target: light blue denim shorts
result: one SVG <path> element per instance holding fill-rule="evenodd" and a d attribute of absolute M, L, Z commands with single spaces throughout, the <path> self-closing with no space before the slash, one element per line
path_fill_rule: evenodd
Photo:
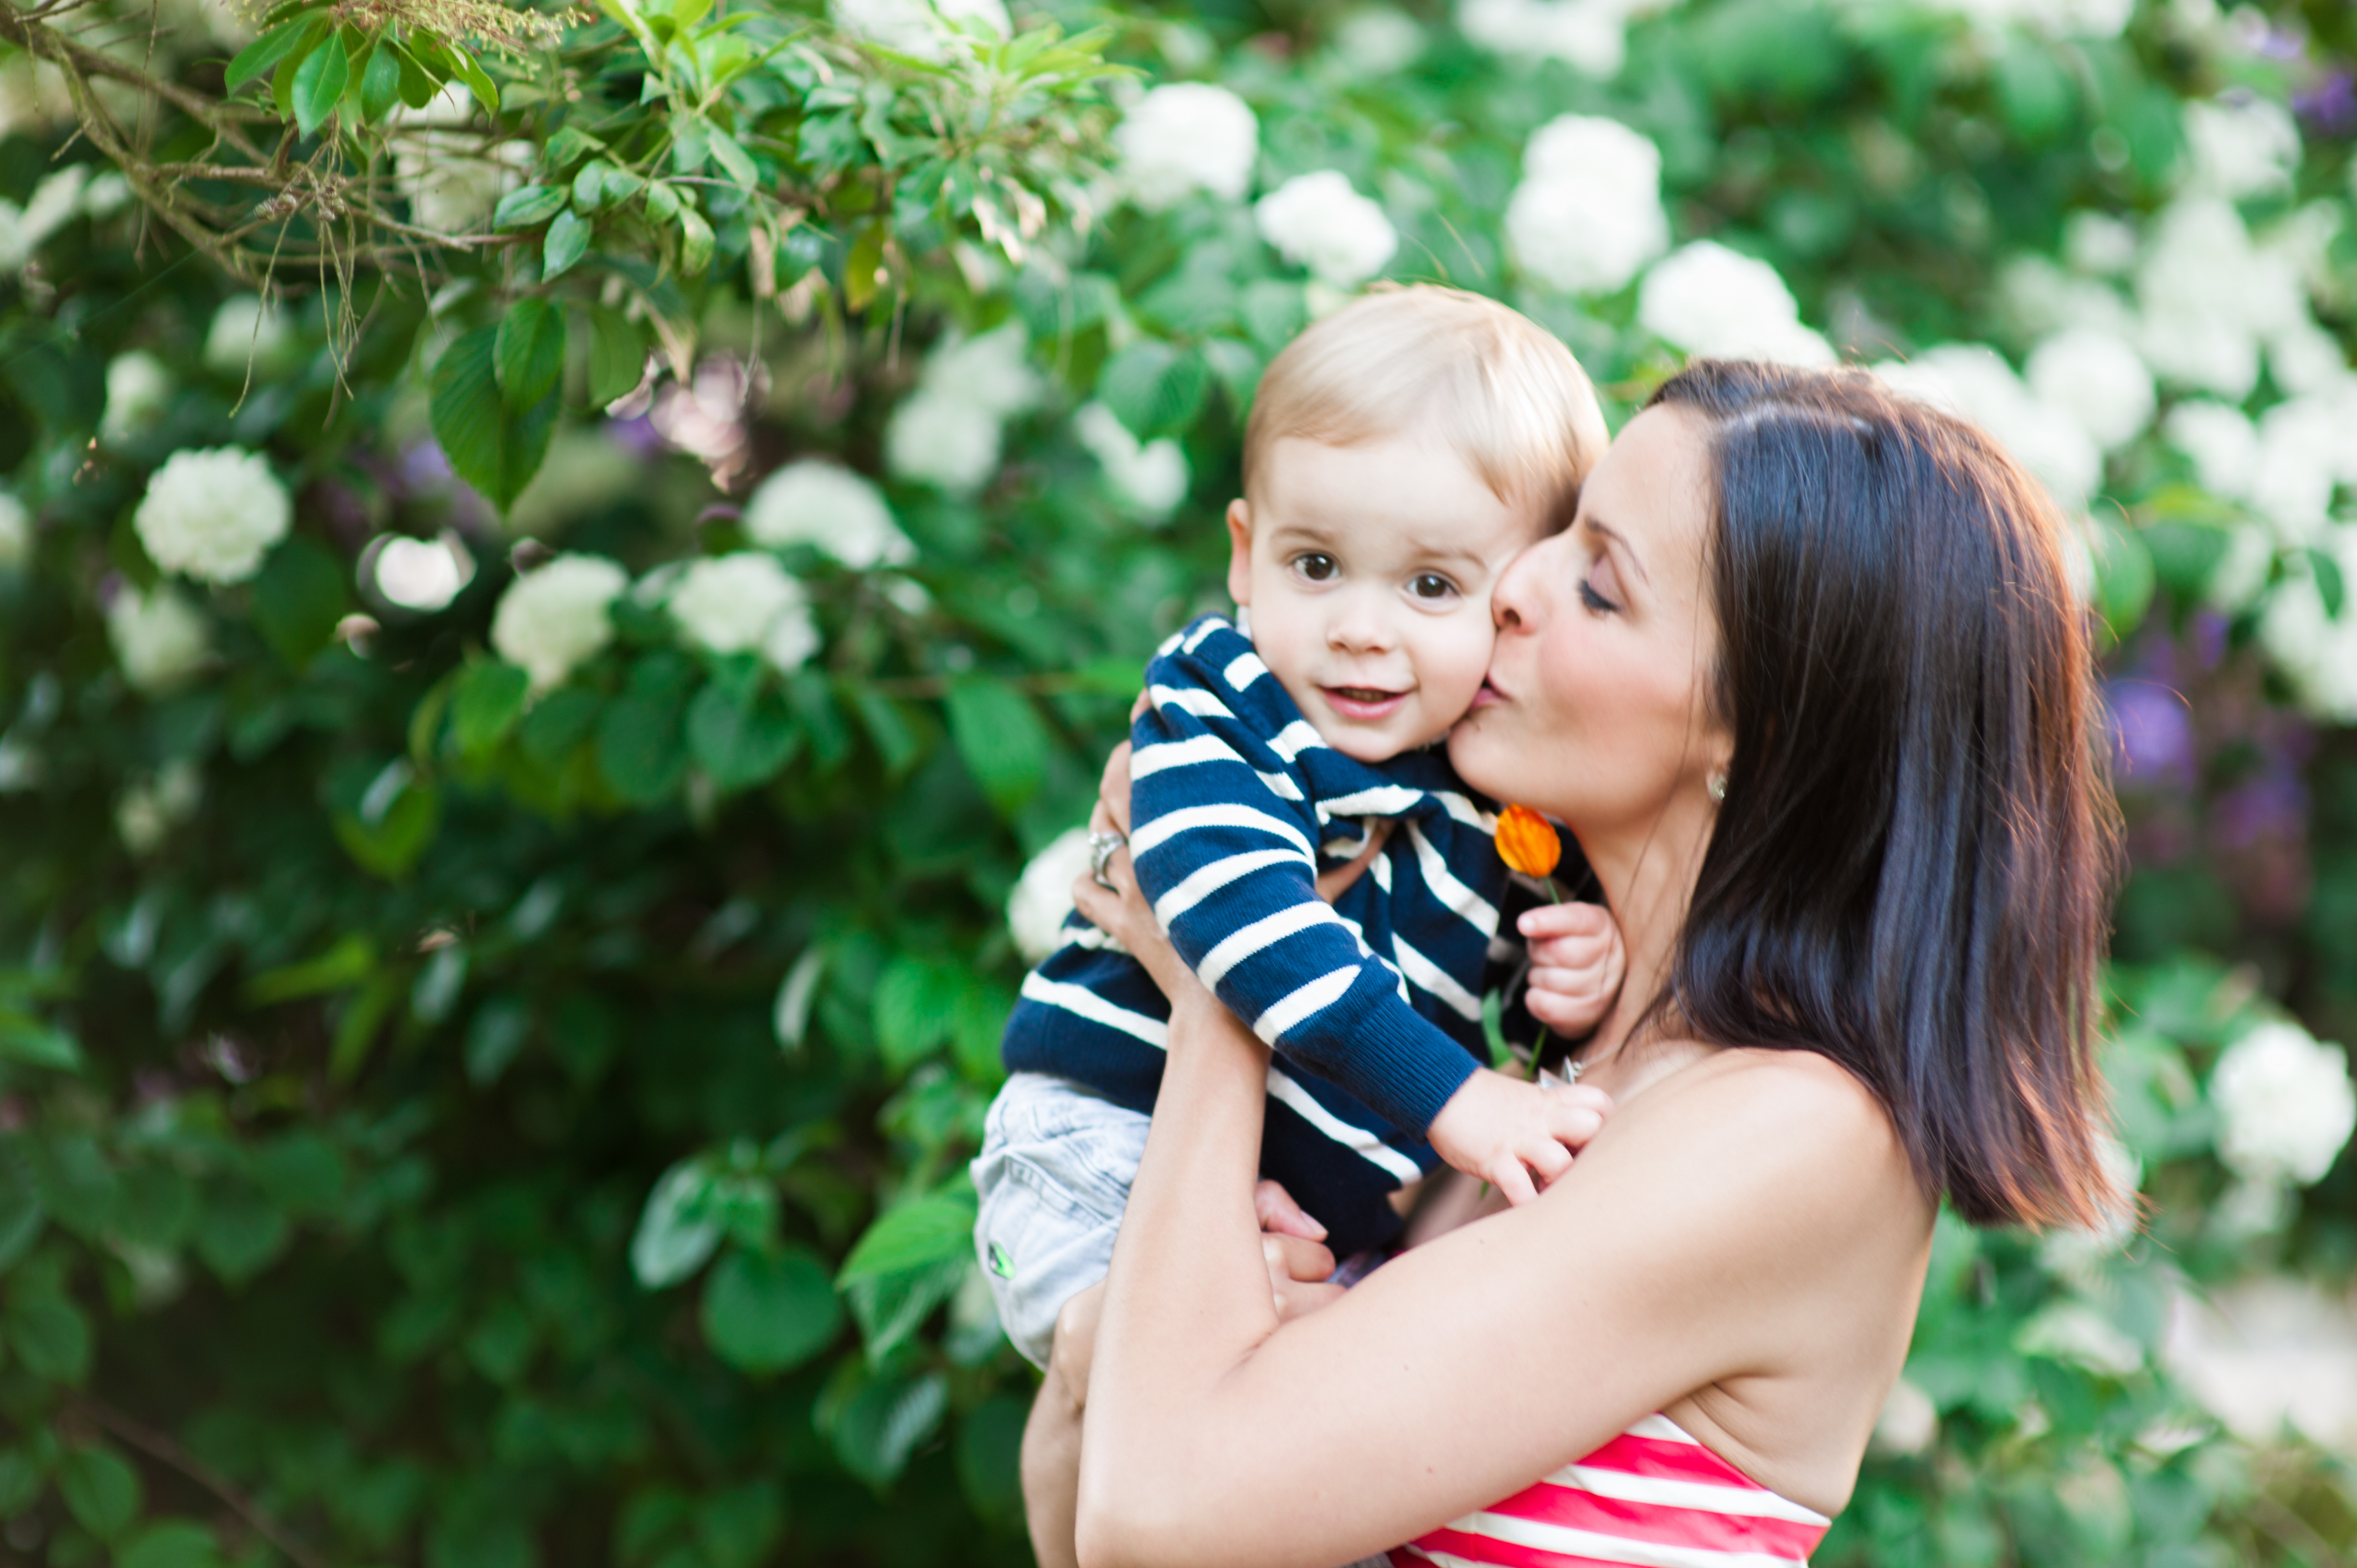
<path fill-rule="evenodd" d="M 975 1232 L 977 1254 L 1007 1337 L 1034 1366 L 1045 1369 L 1059 1313 L 1067 1300 L 1106 1277 L 1122 1216 L 1145 1148 L 1150 1119 L 1060 1078 L 1034 1072 L 1011 1075 L 988 1110 L 983 1150 L 970 1166 L 979 1203 Z"/>

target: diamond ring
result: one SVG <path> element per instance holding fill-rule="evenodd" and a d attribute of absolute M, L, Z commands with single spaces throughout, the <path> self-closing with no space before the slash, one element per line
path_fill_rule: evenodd
<path fill-rule="evenodd" d="M 1097 885 L 1109 890 L 1118 890 L 1106 875 L 1106 867 L 1114 853 L 1126 844 L 1126 836 L 1117 832 L 1092 832 L 1089 835 L 1091 875 Z"/>

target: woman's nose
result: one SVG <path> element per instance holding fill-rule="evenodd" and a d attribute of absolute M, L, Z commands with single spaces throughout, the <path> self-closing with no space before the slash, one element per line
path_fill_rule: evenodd
<path fill-rule="evenodd" d="M 1537 625 L 1544 581 L 1543 564 L 1550 546 L 1558 543 L 1562 535 L 1525 548 L 1506 565 L 1493 587 L 1491 607 L 1494 625 L 1501 631 L 1528 629 Z"/>

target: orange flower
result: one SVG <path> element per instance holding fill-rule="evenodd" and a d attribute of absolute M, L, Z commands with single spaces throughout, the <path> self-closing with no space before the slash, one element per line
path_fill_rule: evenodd
<path fill-rule="evenodd" d="M 1502 860 L 1513 870 L 1531 876 L 1543 878 L 1550 875 L 1562 857 L 1561 841 L 1555 828 L 1538 813 L 1522 805 L 1508 805 L 1499 813 L 1495 845 Z"/>

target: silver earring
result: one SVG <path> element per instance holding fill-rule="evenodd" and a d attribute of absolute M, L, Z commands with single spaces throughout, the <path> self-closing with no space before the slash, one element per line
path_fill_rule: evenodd
<path fill-rule="evenodd" d="M 1712 802 L 1722 802 L 1726 797 L 1727 783 L 1727 774 L 1722 773 L 1713 773 L 1706 779 L 1706 790 Z"/>

